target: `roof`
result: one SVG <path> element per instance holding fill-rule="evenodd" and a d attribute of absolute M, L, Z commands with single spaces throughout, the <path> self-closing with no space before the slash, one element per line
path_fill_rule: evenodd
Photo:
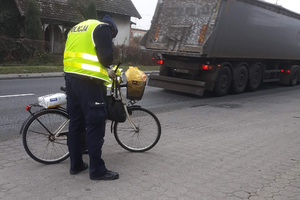
<path fill-rule="evenodd" d="M 96 7 L 98 11 L 102 11 L 110 13 L 118 14 L 127 16 L 134 17 L 141 19 L 141 17 L 139 13 L 133 4 L 131 0 L 95 0 Z"/>
<path fill-rule="evenodd" d="M 68 0 L 36 0 L 39 4 L 41 9 L 40 18 L 45 20 L 49 20 L 61 22 L 68 22 L 77 23 L 83 21 L 84 19 L 79 10 L 72 4 L 70 4 Z M 96 5 L 96 10 L 100 11 L 128 16 L 132 17 L 141 18 L 140 15 L 131 1 L 132 0 L 94 0 Z M 21 16 L 25 16 L 28 0 L 15 0 L 17 6 Z M 89 0 L 81 0 L 81 2 L 87 1 Z"/>
<path fill-rule="evenodd" d="M 41 19 L 51 20 L 63 22 L 71 22 L 76 23 L 80 22 L 84 20 L 83 16 L 80 13 L 78 9 L 77 9 L 72 5 L 68 3 L 68 0 L 37 0 L 40 6 L 41 11 L 40 16 Z M 27 4 L 28 0 L 15 0 L 21 16 L 25 16 L 27 8 Z"/>

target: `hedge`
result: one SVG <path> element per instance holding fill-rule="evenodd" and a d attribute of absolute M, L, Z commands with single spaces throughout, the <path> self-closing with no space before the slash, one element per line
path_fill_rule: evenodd
<path fill-rule="evenodd" d="M 40 40 L 32 40 L 25 38 L 18 39 L 12 38 L 5 36 L 0 36 L 0 64 L 10 65 L 17 64 L 40 65 L 46 64 L 50 63 L 56 65 L 62 65 L 62 55 L 53 55 L 44 51 L 44 49 L 49 49 L 49 42 L 44 41 Z"/>
<path fill-rule="evenodd" d="M 0 36 L 0 64 L 11 65 L 15 64 L 42 65 L 46 64 L 57 65 L 63 65 L 63 55 L 53 55 L 45 51 L 44 49 L 49 49 L 49 42 L 44 41 L 40 40 L 32 40 L 25 38 L 20 39 L 10 38 L 6 36 Z M 140 65 L 149 66 L 154 65 L 152 58 L 152 54 L 141 51 L 138 45 L 132 45 L 127 46 L 123 45 L 114 46 L 114 65 L 120 61 L 125 65 Z"/>

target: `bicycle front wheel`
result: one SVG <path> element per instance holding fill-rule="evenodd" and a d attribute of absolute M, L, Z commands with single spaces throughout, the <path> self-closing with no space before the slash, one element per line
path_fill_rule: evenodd
<path fill-rule="evenodd" d="M 129 109 L 129 116 L 136 128 L 135 130 L 128 118 L 124 123 L 115 123 L 114 128 L 114 135 L 116 140 L 120 146 L 129 151 L 134 152 L 143 152 L 149 150 L 155 146 L 159 140 L 161 135 L 161 126 L 159 121 L 157 117 L 153 113 L 146 109 L 139 107 L 133 107 Z"/>
<path fill-rule="evenodd" d="M 64 111 L 56 109 L 49 109 L 36 112 L 34 116 L 30 118 L 24 126 L 22 133 L 23 139 L 23 144 L 26 151 L 29 156 L 36 161 L 41 163 L 48 164 L 53 164 L 61 162 L 69 157 L 69 153 L 67 143 L 67 136 L 68 132 L 69 120 L 67 113 Z"/>

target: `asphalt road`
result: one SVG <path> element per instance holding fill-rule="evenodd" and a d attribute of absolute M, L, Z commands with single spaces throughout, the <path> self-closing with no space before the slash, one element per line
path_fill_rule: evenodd
<path fill-rule="evenodd" d="M 197 97 L 148 87 L 143 100 L 139 102 L 156 113 L 162 125 L 162 136 L 156 146 L 148 152 L 142 153 L 130 153 L 120 147 L 111 133 L 106 135 L 103 151 L 103 157 L 109 169 L 120 172 L 120 179 L 112 182 L 96 181 L 90 181 L 87 170 L 75 176 L 69 175 L 69 160 L 53 165 L 43 165 L 34 161 L 26 154 L 20 138 L 0 142 L 0 199 L 98 199 L 102 197 L 106 199 L 122 200 L 126 199 L 135 200 L 145 199 L 166 200 L 182 199 L 197 200 L 300 200 L 300 142 L 299 131 L 300 109 L 299 105 L 300 93 L 300 85 L 293 87 L 279 87 L 273 84 L 267 84 L 257 92 L 234 95 L 229 95 L 219 98 L 209 96 Z M 24 106 L 35 99 L 46 91 L 55 93 L 63 81 L 59 79 L 40 79 L 38 80 L 28 80 L 0 81 L 2 96 L 9 94 L 35 93 L 31 96 L 17 97 L 1 97 L 1 117 L 0 122 L 7 120 L 7 125 L 0 124 L 1 134 L 11 126 L 11 135 L 16 135 L 22 118 L 26 113 Z M 89 155 L 84 155 L 84 161 L 89 162 Z"/>
<path fill-rule="evenodd" d="M 43 95 L 55 93 L 60 92 L 60 87 L 64 85 L 64 77 L 55 78 L 46 78 L 18 79 L 0 80 L 0 110 L 1 108 L 0 117 L 0 141 L 11 139 L 19 136 L 19 131 L 22 124 L 29 115 L 29 113 L 25 109 L 27 105 L 33 103 L 37 102 L 38 97 Z M 164 93 L 162 89 L 153 88 L 147 87 L 145 91 L 144 97 L 138 104 L 153 110 L 161 112 L 172 108 L 174 105 L 165 106 L 168 104 L 167 102 L 175 104 L 179 102 L 185 102 L 193 99 L 197 99 L 199 97 L 191 96 L 185 96 L 180 94 Z"/>
<path fill-rule="evenodd" d="M 48 93 L 54 93 L 59 91 L 59 87 L 64 82 L 62 78 L 44 78 L 42 79 L 20 79 L 4 80 L 0 80 L 0 106 L 1 110 L 0 119 L 0 140 L 6 140 L 18 136 L 20 128 L 24 120 L 28 117 L 28 113 L 25 109 L 28 104 L 37 102 L 37 97 L 44 95 Z"/>
<path fill-rule="evenodd" d="M 259 102 L 276 97 L 280 96 L 284 94 L 282 101 L 288 101 L 289 98 L 295 98 L 300 96 L 300 85 L 293 87 L 286 87 L 278 86 L 275 84 L 269 84 L 263 86 L 258 92 L 248 92 L 237 95 L 229 95 L 217 98 L 212 96 L 209 94 L 203 97 L 168 91 L 159 88 L 147 87 L 143 99 L 138 104 L 156 113 L 161 113 L 173 110 L 179 110 L 185 108 L 190 108 L 204 106 L 220 107 L 239 108 L 243 102 L 255 101 Z M 0 80 L 0 106 L 1 110 L 0 115 L 0 141 L 3 141 L 18 137 L 21 126 L 29 114 L 25 109 L 27 104 L 35 103 L 38 97 L 43 95 L 60 92 L 59 88 L 64 85 L 64 80 L 61 76 L 60 78 L 44 78 L 22 79 Z M 275 106 L 280 106 L 280 102 L 269 102 Z"/>

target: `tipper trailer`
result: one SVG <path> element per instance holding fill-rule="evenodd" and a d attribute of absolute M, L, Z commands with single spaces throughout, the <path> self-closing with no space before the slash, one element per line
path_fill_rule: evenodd
<path fill-rule="evenodd" d="M 140 42 L 141 49 L 151 52 L 158 57 L 157 63 L 161 64 L 159 75 L 150 75 L 148 85 L 202 96 L 205 91 L 211 91 L 217 96 L 225 95 L 230 91 L 234 93 L 242 93 L 247 89 L 251 91 L 258 89 L 263 82 L 278 82 L 285 85 L 295 86 L 299 81 L 300 49 L 300 15 L 280 6 L 257 0 L 159 0 L 156 9 L 150 29 Z"/>

